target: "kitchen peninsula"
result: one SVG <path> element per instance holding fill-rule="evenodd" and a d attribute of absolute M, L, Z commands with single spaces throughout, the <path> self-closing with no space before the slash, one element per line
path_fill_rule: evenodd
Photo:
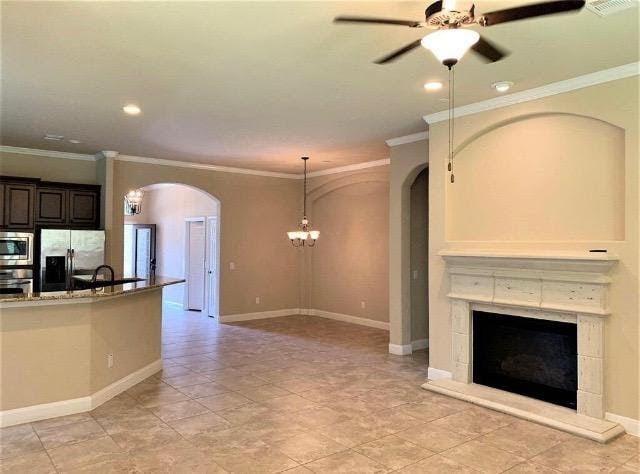
<path fill-rule="evenodd" d="M 2 363 L 0 374 L 0 426 L 7 426 L 91 410 L 162 369 L 161 346 L 162 290 L 164 286 L 185 282 L 181 279 L 154 277 L 146 280 L 86 290 L 5 295 L 0 298 L 0 359 Z"/>

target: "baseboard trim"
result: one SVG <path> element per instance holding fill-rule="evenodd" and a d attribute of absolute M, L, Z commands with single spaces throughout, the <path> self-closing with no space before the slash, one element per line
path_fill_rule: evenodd
<path fill-rule="evenodd" d="M 452 379 L 452 373 L 448 371 L 443 370 L 434 368 L 432 367 L 428 367 L 428 379 L 431 380 Z"/>
<path fill-rule="evenodd" d="M 412 341 L 411 344 L 412 350 L 414 351 L 426 349 L 429 347 L 429 340 L 425 338 L 426 339 L 421 339 Z"/>
<path fill-rule="evenodd" d="M 321 317 L 334 320 L 350 323 L 389 331 L 389 322 L 378 321 L 366 318 L 321 310 L 317 309 L 308 309 L 304 314 Z"/>
<path fill-rule="evenodd" d="M 300 314 L 300 309 L 296 308 L 286 309 L 248 313 L 242 313 L 227 315 L 222 315 L 218 318 L 220 323 L 236 322 L 252 320 L 280 317 Z"/>
<path fill-rule="evenodd" d="M 605 419 L 619 424 L 623 427 L 628 434 L 638 437 L 640 437 L 640 420 L 635 419 L 612 413 L 606 412 L 605 415 Z"/>
<path fill-rule="evenodd" d="M 410 344 L 403 345 L 395 344 L 391 344 L 390 342 L 389 347 L 389 352 L 390 354 L 402 356 L 411 354 L 412 352 L 412 345 Z"/>
<path fill-rule="evenodd" d="M 95 393 L 91 397 L 92 405 L 92 409 L 97 407 L 146 379 L 159 371 L 163 369 L 163 364 L 162 359 L 158 359 L 150 364 L 120 379 Z"/>
<path fill-rule="evenodd" d="M 355 316 L 315 309 L 296 308 L 286 309 L 260 312 L 250 313 L 244 313 L 220 316 L 219 321 L 223 323 L 246 321 L 295 315 L 309 315 L 355 324 L 389 331 L 389 323 Z"/>
<path fill-rule="evenodd" d="M 89 411 L 99 406 L 147 378 L 162 369 L 162 360 L 158 359 L 150 364 L 122 378 L 89 396 L 55 402 L 24 407 L 8 410 L 0 411 L 0 427 L 5 427 L 63 416 L 75 414 Z"/>
<path fill-rule="evenodd" d="M 0 414 L 0 427 L 2 428 L 20 424 L 79 413 L 92 410 L 91 396 L 84 397 L 43 404 L 36 405 L 1 411 Z"/>

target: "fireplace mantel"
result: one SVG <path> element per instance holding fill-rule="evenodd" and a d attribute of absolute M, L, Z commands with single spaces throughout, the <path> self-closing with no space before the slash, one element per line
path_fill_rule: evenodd
<path fill-rule="evenodd" d="M 448 271 L 451 277 L 450 298 L 472 302 L 511 305 L 557 311 L 590 314 L 604 316 L 610 313 L 607 300 L 608 285 L 612 280 L 606 275 L 619 258 L 609 253 L 529 252 L 474 250 L 444 250 L 439 253 L 448 265 Z"/>
<path fill-rule="evenodd" d="M 604 319 L 609 316 L 608 295 L 611 279 L 607 274 L 618 260 L 617 256 L 602 252 L 502 251 L 498 250 L 449 250 L 441 250 L 439 254 L 446 262 L 450 280 L 448 296 L 450 301 L 452 360 L 452 380 L 431 380 L 422 387 L 530 419 L 600 441 L 605 441 L 620 433 L 621 427 L 605 420 L 604 376 Z M 473 310 L 487 311 L 507 315 L 567 322 L 577 324 L 578 371 L 577 411 L 507 392 L 473 384 L 472 335 Z"/>

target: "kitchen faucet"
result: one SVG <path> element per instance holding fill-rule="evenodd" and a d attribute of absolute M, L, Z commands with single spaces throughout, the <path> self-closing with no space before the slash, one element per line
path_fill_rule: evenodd
<path fill-rule="evenodd" d="M 109 265 L 105 264 L 99 266 L 94 270 L 91 281 L 92 284 L 95 284 L 96 282 L 99 271 L 104 268 L 109 270 L 111 275 L 111 277 L 109 281 L 113 284 L 114 280 L 114 272 L 113 268 Z"/>

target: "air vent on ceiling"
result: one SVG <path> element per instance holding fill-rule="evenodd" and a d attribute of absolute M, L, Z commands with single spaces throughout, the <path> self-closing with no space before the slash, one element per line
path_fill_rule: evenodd
<path fill-rule="evenodd" d="M 620 11 L 628 9 L 633 7 L 637 4 L 637 0 L 592 0 L 587 3 L 586 8 L 600 16 L 607 16 Z"/>

